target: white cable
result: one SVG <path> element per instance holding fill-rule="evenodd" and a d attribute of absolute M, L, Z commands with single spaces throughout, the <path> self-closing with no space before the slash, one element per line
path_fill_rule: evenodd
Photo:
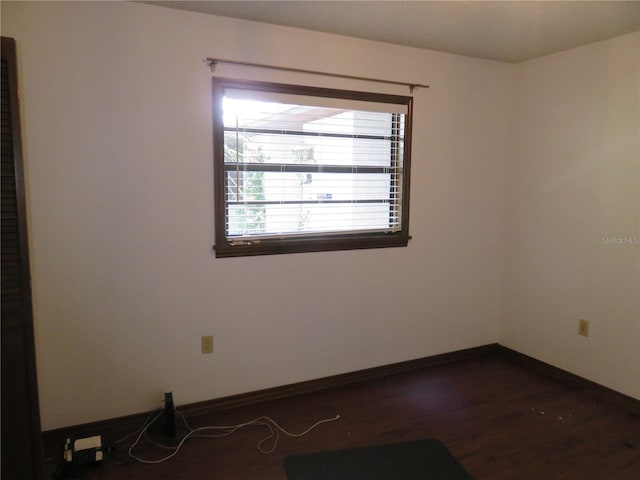
<path fill-rule="evenodd" d="M 283 428 L 275 421 L 269 417 L 263 416 L 242 424 L 227 426 L 206 426 L 193 429 L 187 424 L 186 418 L 182 416 L 186 427 L 189 431 L 180 441 L 175 447 L 169 447 L 152 442 L 153 444 L 169 450 L 173 450 L 173 452 L 157 460 L 148 460 L 134 455 L 133 451 L 144 434 L 145 438 L 149 427 L 155 422 L 162 412 L 161 410 L 152 420 L 144 425 L 135 441 L 130 447 L 128 453 L 130 457 L 142 463 L 153 464 L 161 463 L 168 460 L 177 454 L 187 439 L 193 437 L 221 437 L 230 435 L 242 428 L 249 426 L 262 426 L 269 429 L 269 434 L 264 438 L 258 442 L 257 447 L 258 451 L 264 454 L 269 454 L 274 452 L 277 446 L 280 433 L 290 437 L 297 438 L 305 435 L 321 424 L 338 420 L 340 416 L 324 419 L 317 422 L 302 432 L 298 433 L 292 433 Z M 263 443 L 275 437 L 272 448 L 268 449 L 262 448 Z M 222 431 L 218 434 L 202 434 L 199 432 L 213 431 Z"/>
<path fill-rule="evenodd" d="M 116 444 L 121 443 L 125 440 L 129 438 L 137 433 L 146 426 L 148 422 L 153 423 L 158 417 L 159 415 L 154 418 L 150 421 L 150 420 L 156 412 L 160 412 L 163 410 L 160 408 L 151 412 L 146 418 L 143 424 L 140 428 L 133 432 L 120 439 L 112 443 Z"/>
<path fill-rule="evenodd" d="M 279 438 L 279 434 L 282 433 L 290 437 L 297 438 L 305 435 L 321 424 L 337 420 L 341 417 L 338 415 L 334 417 L 322 420 L 317 422 L 306 430 L 300 433 L 291 433 L 282 427 L 274 420 L 269 417 L 263 416 L 242 424 L 231 426 L 202 427 L 191 432 L 192 433 L 209 430 L 222 430 L 227 432 L 217 435 L 194 435 L 198 437 L 219 437 L 229 435 L 241 428 L 249 426 L 263 426 L 269 429 L 270 433 L 257 444 L 258 451 L 267 454 L 272 453 L 276 449 Z M 275 437 L 274 443 L 271 449 L 266 450 L 262 448 L 262 444 L 274 437 Z"/>

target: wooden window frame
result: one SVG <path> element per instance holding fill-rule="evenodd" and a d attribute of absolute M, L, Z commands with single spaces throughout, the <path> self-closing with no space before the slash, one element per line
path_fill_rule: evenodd
<path fill-rule="evenodd" d="M 215 243 L 214 249 L 216 257 L 231 257 L 295 253 L 397 247 L 407 247 L 409 239 L 409 213 L 412 119 L 413 97 L 345 90 L 245 80 L 229 79 L 213 77 L 213 132 Z M 401 225 L 399 231 L 366 233 L 350 231 L 346 233 L 302 236 L 298 235 L 288 235 L 256 241 L 238 242 L 230 241 L 227 237 L 227 208 L 225 192 L 224 127 L 222 100 L 227 88 L 251 91 L 287 94 L 402 105 L 406 107 L 406 113 L 404 121 L 404 143 L 403 148 L 401 200 Z M 397 160 L 391 158 L 392 164 Z"/>

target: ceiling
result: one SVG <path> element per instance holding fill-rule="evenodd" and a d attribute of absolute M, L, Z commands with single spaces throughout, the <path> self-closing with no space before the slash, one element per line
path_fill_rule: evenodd
<path fill-rule="evenodd" d="M 601 0 L 595 1 L 410 1 L 397 0 L 376 1 L 235 1 L 151 1 L 143 2 L 179 9 L 344 35 L 396 44 L 514 63 L 640 30 L 640 0 L 632 1 Z"/>

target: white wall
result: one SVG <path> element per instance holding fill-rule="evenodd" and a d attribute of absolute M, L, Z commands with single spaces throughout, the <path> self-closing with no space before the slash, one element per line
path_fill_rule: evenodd
<path fill-rule="evenodd" d="M 515 68 L 510 65 L 312 32 L 196 14 L 133 3 L 2 2 L 2 34 L 17 38 L 30 221 L 32 272 L 43 430 L 145 411 L 159 404 L 164 390 L 172 389 L 179 405 L 496 342 L 502 305 L 506 166 Z M 210 70 L 201 60 L 210 56 L 367 76 L 431 83 L 432 89 L 416 91 L 411 203 L 411 244 L 406 248 L 224 259 L 214 259 Z M 220 66 L 219 74 L 406 94 L 406 90 L 356 82 Z M 200 336 L 214 334 L 215 354 L 200 354 Z"/>
<path fill-rule="evenodd" d="M 500 343 L 626 394 L 640 398 L 640 120 L 640 32 L 522 63 L 518 68 L 517 90 L 514 108 L 515 129 L 512 160 L 509 164 L 504 319 Z M 578 318 L 590 320 L 590 336 L 586 338 L 577 335 Z"/>

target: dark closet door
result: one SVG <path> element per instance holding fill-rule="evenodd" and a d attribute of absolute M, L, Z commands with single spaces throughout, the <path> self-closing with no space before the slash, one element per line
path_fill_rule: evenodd
<path fill-rule="evenodd" d="M 25 197 L 18 101 L 15 40 L 2 36 L 1 43 L 2 56 L 1 65 L 1 349 L 1 442 L 1 473 L 4 480 L 42 479 L 42 443 L 37 388 L 28 248 Z"/>

